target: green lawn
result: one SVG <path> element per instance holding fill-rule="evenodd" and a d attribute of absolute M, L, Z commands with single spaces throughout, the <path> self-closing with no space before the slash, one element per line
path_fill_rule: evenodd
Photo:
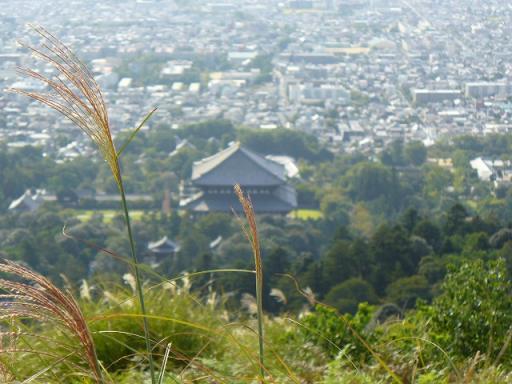
<path fill-rule="evenodd" d="M 119 210 L 110 210 L 106 209 L 104 210 L 75 210 L 76 216 L 79 220 L 84 222 L 90 220 L 95 215 L 102 214 L 104 222 L 109 223 L 116 215 L 120 215 L 123 213 Z M 140 220 L 146 211 L 142 210 L 131 210 L 130 213 L 130 218 L 135 221 Z"/>
<path fill-rule="evenodd" d="M 102 209 L 104 210 L 73 210 L 73 212 L 79 220 L 85 222 L 90 221 L 93 215 L 103 214 L 104 222 L 108 223 L 112 220 L 114 216 L 123 214 L 120 210 Z M 323 214 L 320 210 L 308 209 L 300 209 L 292 211 L 289 215 L 289 217 L 296 218 L 303 220 L 317 220 L 323 218 Z M 130 215 L 131 219 L 135 221 L 141 220 L 142 216 L 150 211 L 138 210 L 131 210 Z"/>
<path fill-rule="evenodd" d="M 292 211 L 289 215 L 290 217 L 297 218 L 303 220 L 318 220 L 322 218 L 323 218 L 323 214 L 320 210 L 308 209 L 297 209 L 299 210 Z"/>

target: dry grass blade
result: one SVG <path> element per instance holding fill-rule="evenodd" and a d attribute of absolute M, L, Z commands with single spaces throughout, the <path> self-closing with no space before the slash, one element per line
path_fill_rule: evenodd
<path fill-rule="evenodd" d="M 8 383 L 14 381 L 14 377 L 10 369 L 2 362 L 0 362 L 0 382 Z"/>
<path fill-rule="evenodd" d="M 245 196 L 240 186 L 237 183 L 234 188 L 236 194 L 242 206 L 248 225 L 248 227 L 241 221 L 242 228 L 248 240 L 250 241 L 254 256 L 256 272 L 256 279 L 262 288 L 263 278 L 263 270 L 261 254 L 255 215 L 251 200 L 248 196 Z"/>
<path fill-rule="evenodd" d="M 482 361 L 482 359 L 478 350 L 477 352 L 473 359 L 471 359 L 471 363 L 464 377 L 464 384 L 473 382 L 473 378 L 475 373 L 476 365 L 477 367 L 478 363 Z"/>
<path fill-rule="evenodd" d="M 168 343 L 166 347 L 161 369 L 158 379 L 158 384 L 163 384 L 166 368 L 169 357 L 170 351 L 171 351 L 172 343 Z"/>
<path fill-rule="evenodd" d="M 80 128 L 96 143 L 110 167 L 117 183 L 120 184 L 120 172 L 116 150 L 112 138 L 107 110 L 102 93 L 92 74 L 70 49 L 49 32 L 40 26 L 32 26 L 32 28 L 42 39 L 41 45 L 36 48 L 20 42 L 20 45 L 29 50 L 37 58 L 49 64 L 57 71 L 53 77 L 48 77 L 28 68 L 19 67 L 18 71 L 21 75 L 39 80 L 49 88 L 49 93 L 32 92 L 20 89 L 12 89 L 10 91 L 28 96 L 50 107 L 65 116 Z"/>
<path fill-rule="evenodd" d="M 512 325 L 507 332 L 506 336 L 505 341 L 495 360 L 493 364 L 496 365 L 497 365 L 508 349 L 512 341 Z"/>
<path fill-rule="evenodd" d="M 17 277 L 26 282 L 22 282 L 0 279 L 0 289 L 9 292 L 0 298 L 0 318 L 10 319 L 21 318 L 31 318 L 37 320 L 52 321 L 56 325 L 77 339 L 81 347 L 77 351 L 88 366 L 95 381 L 99 383 L 103 382 L 100 367 L 96 355 L 94 343 L 85 319 L 77 303 L 71 295 L 63 292 L 43 276 L 25 267 L 4 259 L 0 264 L 0 271 Z"/>
<path fill-rule="evenodd" d="M 263 284 L 263 266 L 260 247 L 255 215 L 252 203 L 249 197 L 244 195 L 241 187 L 238 184 L 233 188 L 242 206 L 247 221 L 247 225 L 237 216 L 239 218 L 242 229 L 251 245 L 255 262 L 256 282 L 257 317 L 258 323 L 259 355 L 259 360 L 261 380 L 263 380 L 265 369 L 264 371 L 263 358 L 264 349 L 263 322 L 262 296 Z"/>
<path fill-rule="evenodd" d="M 249 314 L 253 315 L 257 315 L 258 312 L 256 300 L 254 296 L 248 293 L 243 293 L 240 301 L 242 308 L 244 308 Z"/>
<path fill-rule="evenodd" d="M 32 26 L 32 28 L 42 39 L 41 45 L 37 48 L 20 43 L 36 57 L 53 67 L 56 72 L 52 77 L 45 76 L 36 71 L 26 68 L 18 68 L 19 74 L 41 81 L 50 89 L 49 93 L 30 92 L 22 89 L 11 89 L 11 91 L 28 96 L 56 110 L 74 123 L 96 143 L 104 158 L 109 165 L 119 189 L 129 240 L 139 300 L 142 314 L 146 314 L 141 279 L 135 247 L 119 161 L 119 155 L 113 142 L 107 110 L 102 93 L 92 74 L 70 49 L 45 29 L 39 26 Z M 143 318 L 147 354 L 150 367 L 152 384 L 156 384 L 151 349 L 149 331 L 149 326 L 146 318 Z M 152 110 L 146 117 L 128 140 L 121 150 L 128 144 L 144 123 L 148 120 L 155 110 Z"/>
<path fill-rule="evenodd" d="M 287 298 L 283 291 L 277 288 L 272 288 L 270 294 L 270 296 L 273 296 L 276 300 L 276 301 L 285 305 L 287 304 Z"/>

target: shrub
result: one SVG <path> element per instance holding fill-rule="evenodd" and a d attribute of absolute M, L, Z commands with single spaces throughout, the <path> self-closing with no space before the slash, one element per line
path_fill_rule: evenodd
<path fill-rule="evenodd" d="M 357 312 L 354 316 L 349 315 L 341 316 L 337 313 L 335 309 L 327 307 L 323 305 L 317 305 L 314 312 L 310 313 L 304 318 L 302 331 L 308 340 L 314 344 L 320 346 L 327 352 L 333 356 L 335 356 L 343 349 L 347 348 L 357 361 L 364 361 L 368 356 L 368 350 L 360 341 L 356 336 L 362 334 L 372 319 L 375 308 L 365 303 L 361 303 Z"/>
<path fill-rule="evenodd" d="M 415 275 L 399 279 L 389 285 L 387 289 L 388 299 L 401 307 L 408 308 L 414 307 L 417 299 L 422 299 L 427 300 L 431 298 L 431 293 L 429 283 L 425 277 L 421 275 Z"/>
<path fill-rule="evenodd" d="M 351 278 L 342 283 L 336 285 L 329 291 L 325 297 L 325 302 L 337 308 L 342 313 L 351 313 L 353 314 L 357 311 L 359 302 L 367 302 L 374 305 L 378 300 L 373 288 L 367 281 L 359 278 Z"/>
<path fill-rule="evenodd" d="M 485 263 L 481 260 L 474 261 L 463 265 L 457 270 L 452 270 L 446 277 L 442 285 L 442 294 L 433 302 L 433 321 L 434 329 L 441 333 L 446 333 L 450 347 L 457 355 L 466 357 L 474 356 L 478 351 L 498 360 L 506 353 L 510 356 L 510 350 L 507 344 L 512 322 L 512 300 L 511 291 L 512 285 L 508 276 L 504 259 Z"/>

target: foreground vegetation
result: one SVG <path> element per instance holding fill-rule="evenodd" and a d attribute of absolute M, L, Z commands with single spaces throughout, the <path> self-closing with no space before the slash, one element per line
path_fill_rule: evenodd
<path fill-rule="evenodd" d="M 317 303 L 309 291 L 304 292 L 304 308 L 298 316 L 284 311 L 278 316 L 265 316 L 265 382 L 290 383 L 430 383 L 457 382 L 503 383 L 511 381 L 510 368 L 512 361 L 510 320 L 512 304 L 510 278 L 503 259 L 488 262 L 476 261 L 468 263 L 448 274 L 441 286 L 441 294 L 429 305 L 422 303 L 415 309 L 403 313 L 395 305 L 374 306 L 362 303 L 355 315 L 341 315 L 330 307 Z M 166 366 L 163 382 L 196 382 L 245 383 L 258 381 L 259 375 L 255 299 L 247 294 L 237 312 L 225 305 L 232 293 L 214 291 L 210 282 L 201 290 L 191 288 L 202 275 L 194 275 L 164 281 L 160 284 L 146 285 L 146 301 L 156 363 L 159 367 Z M 149 380 L 148 368 L 144 358 L 143 325 L 136 305 L 134 276 L 126 274 L 124 287 L 97 281 L 82 282 L 80 289 L 73 290 L 83 311 L 106 382 L 129 383 Z M 76 342 L 77 336 L 48 317 L 42 322 L 28 322 L 12 318 L 4 324 L 2 363 L 2 382 L 12 382 L 32 377 L 32 382 L 93 382 L 92 374 L 81 357 L 83 346 Z M 276 298 L 286 302 L 286 296 L 274 294 Z"/>
<path fill-rule="evenodd" d="M 43 95 L 17 90 L 64 113 L 94 141 L 107 164 L 79 159 L 61 164 L 30 147 L 15 152 L 0 151 L 1 195 L 10 200 L 25 188 L 46 186 L 67 197 L 85 185 L 96 185 L 108 192 L 118 190 L 123 204 L 119 215 L 77 217 L 67 200 L 47 204 L 33 212 L 5 212 L 0 216 L 1 330 L 0 376 L 1 382 L 131 383 L 135 382 L 286 383 L 512 383 L 512 285 L 512 231 L 509 219 L 512 206 L 512 191 L 505 186 L 491 191 L 490 183 L 480 182 L 468 166 L 468 159 L 479 153 L 503 158 L 512 147 L 511 138 L 461 138 L 427 149 L 420 143 L 395 142 L 376 155 L 357 153 L 334 156 L 309 135 L 279 129 L 270 133 L 236 129 L 224 120 L 193 125 L 174 133 L 162 127 L 146 135 L 120 135 L 120 150 L 115 148 L 103 99 L 92 76 L 68 49 L 42 28 L 36 28 L 50 54 L 34 51 L 62 74 L 57 82 L 27 69 L 20 72 L 49 84 L 55 93 Z M 153 212 L 129 215 L 124 183 L 138 193 L 176 192 L 178 181 L 186 177 L 194 160 L 212 153 L 236 137 L 255 150 L 285 153 L 300 160 L 302 178 L 295 181 L 304 210 L 290 217 L 254 216 L 250 202 L 240 189 L 236 188 L 248 225 L 228 215 L 212 214 L 193 219 L 174 210 L 169 214 Z M 147 244 L 164 236 L 180 241 L 177 254 L 156 259 L 148 250 Z M 168 154 L 175 145 L 179 134 L 193 142 L 181 152 Z M 446 169 L 438 160 L 453 154 L 453 167 Z M 140 161 L 123 153 L 128 144 Z M 153 266 L 139 262 L 146 258 Z M 71 204 L 75 210 L 82 202 Z"/>

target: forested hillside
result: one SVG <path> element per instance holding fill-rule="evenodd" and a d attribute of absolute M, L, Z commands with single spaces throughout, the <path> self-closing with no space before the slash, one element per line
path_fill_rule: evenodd
<path fill-rule="evenodd" d="M 136 136 L 122 162 L 128 192 L 152 196 L 153 203 L 138 207 L 132 214 L 136 251 L 143 260 L 151 260 L 148 244 L 165 236 L 181 245 L 177 253 L 143 269 L 152 333 L 159 355 L 168 354 L 168 381 L 188 381 L 205 375 L 224 382 L 245 382 L 244 375 L 255 375 L 255 335 L 250 331 L 256 311 L 252 250 L 235 215 L 216 213 L 192 218 L 177 208 L 178 181 L 189 177 L 192 162 L 222 149 L 229 141 L 238 140 L 259 153 L 293 156 L 299 164 L 300 176 L 292 181 L 299 191 L 299 209 L 287 216 L 259 215 L 257 221 L 263 264 L 263 301 L 268 382 L 372 383 L 377 382 L 508 382 L 511 359 L 510 343 L 512 247 L 511 211 L 512 194 L 506 185 L 480 180 L 468 161 L 478 156 L 507 160 L 511 144 L 508 136 L 479 139 L 463 137 L 428 148 L 415 142 L 405 145 L 397 141 L 378 154 L 360 152 L 332 155 L 314 138 L 304 134 L 286 135 L 279 130 L 264 133 L 238 128 L 225 121 L 213 121 L 190 126 L 178 131 L 160 125 Z M 143 350 L 140 325 L 131 296 L 135 293 L 130 264 L 121 260 L 130 252 L 121 211 L 111 201 L 108 211 L 90 199 L 71 201 L 57 197 L 66 191 L 75 192 L 87 187 L 106 192 L 114 189 L 105 163 L 83 158 L 61 163 L 33 148 L 5 150 L 1 150 L 1 190 L 4 197 L 0 225 L 1 257 L 27 265 L 75 295 L 89 320 L 98 357 L 116 382 L 139 380 L 147 371 L 130 356 Z M 27 365 L 18 358 L 36 359 L 28 350 L 41 348 L 46 337 L 56 340 L 48 346 L 57 353 L 67 342 L 63 332 L 30 323 L 20 323 L 14 340 L 28 351 L 4 354 L 5 377 L 27 377 L 52 363 L 50 358 Z M 45 203 L 35 211 L 18 213 L 7 210 L 8 204 L 27 188 L 42 188 L 56 194 L 57 200 Z M 160 208 L 165 189 L 170 190 L 171 210 L 166 214 Z M 66 366 L 57 365 L 41 376 L 68 374 Z M 22 334 L 39 333 L 30 343 Z M 231 343 L 248 355 L 241 359 Z"/>

